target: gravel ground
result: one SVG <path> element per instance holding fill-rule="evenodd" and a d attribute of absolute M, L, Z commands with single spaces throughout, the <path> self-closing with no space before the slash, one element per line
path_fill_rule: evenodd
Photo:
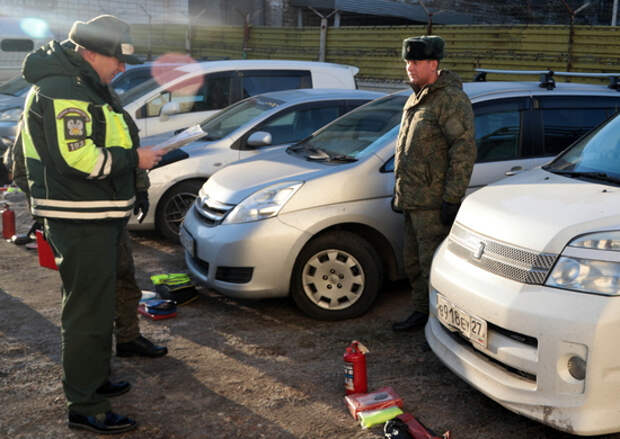
<path fill-rule="evenodd" d="M 179 307 L 177 318 L 153 322 L 141 317 L 142 332 L 153 341 L 169 346 L 170 354 L 160 359 L 112 358 L 113 378 L 131 380 L 134 389 L 112 401 L 114 409 L 137 419 L 140 427 L 122 437 L 143 439 L 244 438 L 345 438 L 366 439 L 384 437 L 379 426 L 364 430 L 348 413 L 343 403 L 343 352 L 353 338 L 361 341 L 371 350 L 367 357 L 370 390 L 389 385 L 404 399 L 404 409 L 438 432 L 451 430 L 453 439 L 495 438 L 510 439 L 554 438 L 561 439 L 575 438 L 509 412 L 470 387 L 442 365 L 426 345 L 422 332 L 399 334 L 391 332 L 390 322 L 402 318 L 407 312 L 408 295 L 406 284 L 387 285 L 372 310 L 360 318 L 339 322 L 320 322 L 304 317 L 288 299 L 251 302 L 236 301 L 202 289 L 198 301 Z M 83 438 L 97 435 L 67 429 L 65 402 L 61 386 L 59 315 L 60 309 L 60 282 L 57 272 L 38 266 L 36 251 L 0 241 L 0 308 L 4 312 L 0 329 L 0 438 Z M 153 288 L 148 278 L 155 273 L 184 271 L 181 247 L 163 242 L 150 233 L 132 236 L 138 281 L 143 289 Z M 31 224 L 22 194 L 8 194 L 7 198 L 16 210 L 18 231 L 26 232 Z M 620 435 L 601 436 L 618 439 Z"/>

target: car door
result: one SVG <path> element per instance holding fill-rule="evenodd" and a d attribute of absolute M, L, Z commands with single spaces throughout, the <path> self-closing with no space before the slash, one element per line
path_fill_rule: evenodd
<path fill-rule="evenodd" d="M 137 111 L 138 125 L 145 131 L 141 136 L 148 136 L 183 129 L 202 122 L 218 111 L 228 106 L 231 102 L 233 71 L 228 71 L 198 75 L 187 79 L 164 89 L 149 98 L 145 104 Z M 165 114 L 161 111 L 167 103 L 174 103 L 177 111 L 173 114 Z"/>
<path fill-rule="evenodd" d="M 239 140 L 233 147 L 240 150 L 240 158 L 248 157 L 263 151 L 270 146 L 287 145 L 302 140 L 320 128 L 356 106 L 363 104 L 368 100 L 350 100 L 346 101 L 334 100 L 300 104 L 286 109 L 259 124 L 244 135 Z M 254 132 L 265 132 L 271 135 L 271 144 L 258 148 L 247 145 L 247 140 Z"/>

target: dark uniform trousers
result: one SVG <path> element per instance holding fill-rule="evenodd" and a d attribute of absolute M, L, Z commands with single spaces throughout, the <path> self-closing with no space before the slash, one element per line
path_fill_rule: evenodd
<path fill-rule="evenodd" d="M 116 294 L 116 312 L 115 327 L 116 343 L 123 343 L 129 342 L 139 337 L 140 333 L 137 309 L 141 296 L 141 289 L 137 286 L 135 278 L 135 270 L 129 234 L 126 227 L 122 231 L 118 248 Z"/>
<path fill-rule="evenodd" d="M 429 309 L 429 278 L 432 259 L 435 251 L 449 232 L 451 226 L 444 226 L 440 220 L 440 210 L 405 210 L 405 235 L 403 256 L 405 272 L 409 280 L 412 290 L 412 297 L 413 311 L 428 313 Z"/>
<path fill-rule="evenodd" d="M 62 310 L 61 314 L 62 328 L 62 346 L 63 384 L 68 403 L 69 410 L 85 415 L 94 415 L 110 410 L 110 404 L 106 398 L 96 393 L 96 389 L 109 378 L 115 298 L 118 243 L 127 220 L 92 221 L 76 222 L 46 218 L 45 223 L 46 234 L 56 254 L 56 260 L 63 285 Z"/>

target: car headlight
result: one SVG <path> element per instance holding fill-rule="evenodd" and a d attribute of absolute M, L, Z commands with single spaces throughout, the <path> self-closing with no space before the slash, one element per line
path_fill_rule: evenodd
<path fill-rule="evenodd" d="M 0 121 L 7 122 L 17 122 L 23 110 L 21 107 L 14 107 L 16 108 L 11 108 L 0 112 Z"/>
<path fill-rule="evenodd" d="M 556 262 L 547 280 L 546 285 L 559 288 L 584 292 L 614 296 L 620 295 L 620 253 L 620 231 L 593 233 L 579 237 L 570 242 L 567 248 Z"/>
<path fill-rule="evenodd" d="M 232 210 L 224 219 L 223 224 L 230 224 L 256 221 L 272 217 L 277 215 L 287 202 L 303 184 L 303 182 L 285 182 L 263 188 L 245 199 Z"/>

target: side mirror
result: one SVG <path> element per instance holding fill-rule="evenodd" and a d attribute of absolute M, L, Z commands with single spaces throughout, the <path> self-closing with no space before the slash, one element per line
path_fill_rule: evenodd
<path fill-rule="evenodd" d="M 172 115 L 180 113 L 180 106 L 178 102 L 167 102 L 162 108 L 160 114 L 160 121 L 164 121 L 168 120 L 169 116 Z"/>
<path fill-rule="evenodd" d="M 269 132 L 258 131 L 253 133 L 248 137 L 247 142 L 247 146 L 258 147 L 267 146 L 272 144 L 272 136 Z"/>

